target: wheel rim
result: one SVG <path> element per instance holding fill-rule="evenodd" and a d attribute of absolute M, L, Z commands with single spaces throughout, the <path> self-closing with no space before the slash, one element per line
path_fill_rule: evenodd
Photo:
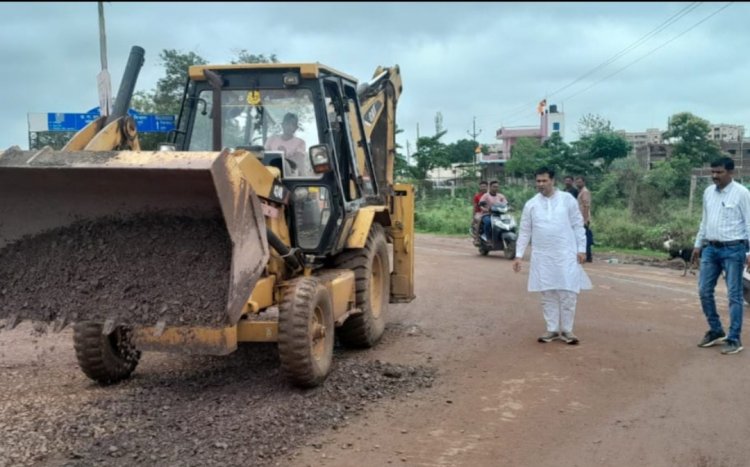
<path fill-rule="evenodd" d="M 326 352 L 326 330 L 322 307 L 316 306 L 312 316 L 311 335 L 311 343 L 312 353 L 315 359 L 319 360 L 325 356 Z"/>
<path fill-rule="evenodd" d="M 376 254 L 373 260 L 371 277 L 370 298 L 371 311 L 373 316 L 377 319 L 380 316 L 381 312 L 383 297 L 383 281 L 384 281 L 382 269 L 382 264 L 380 256 Z"/>
<path fill-rule="evenodd" d="M 128 329 L 121 327 L 117 327 L 108 337 L 108 341 L 111 349 L 116 356 L 125 360 L 130 360 L 134 357 L 136 350 L 131 339 L 130 332 Z"/>

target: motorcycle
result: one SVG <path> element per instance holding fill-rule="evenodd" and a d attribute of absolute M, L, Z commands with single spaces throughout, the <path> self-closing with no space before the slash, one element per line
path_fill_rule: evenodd
<path fill-rule="evenodd" d="M 743 271 L 743 294 L 744 300 L 746 304 L 750 304 L 750 271 L 747 267 Z"/>
<path fill-rule="evenodd" d="M 507 203 L 500 203 L 493 205 L 490 209 L 490 214 L 491 238 L 484 238 L 483 234 L 479 236 L 477 248 L 480 254 L 486 256 L 491 251 L 503 251 L 505 258 L 510 259 L 514 259 L 516 246 L 517 234 L 517 226 L 515 218 L 510 213 L 510 208 Z M 479 231 L 482 232 L 482 225 L 480 222 Z"/>

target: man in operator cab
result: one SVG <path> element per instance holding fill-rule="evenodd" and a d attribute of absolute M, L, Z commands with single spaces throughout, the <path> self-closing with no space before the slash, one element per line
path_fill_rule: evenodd
<path fill-rule="evenodd" d="M 494 180 L 489 183 L 489 191 L 480 198 L 479 204 L 482 214 L 482 234 L 481 236 L 482 240 L 487 241 L 491 236 L 491 229 L 490 208 L 496 204 L 507 203 L 506 197 L 502 194 L 498 192 L 499 185 L 498 181 Z"/>
<path fill-rule="evenodd" d="M 288 163 L 292 173 L 285 175 L 302 176 L 311 175 L 312 171 L 307 156 L 306 145 L 304 140 L 296 136 L 295 133 L 299 127 L 297 114 L 291 113 L 286 113 L 282 121 L 282 134 L 269 137 L 265 144 L 265 149 L 271 151 L 280 151 L 284 153 L 284 157 Z"/>

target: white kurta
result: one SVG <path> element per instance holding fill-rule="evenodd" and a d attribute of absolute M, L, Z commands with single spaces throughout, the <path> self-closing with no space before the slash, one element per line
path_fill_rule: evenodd
<path fill-rule="evenodd" d="M 586 239 L 582 216 L 576 199 L 569 193 L 556 190 L 551 197 L 546 197 L 540 193 L 536 195 L 525 204 L 522 214 L 516 248 L 516 256 L 521 259 L 529 242 L 533 244 L 531 255 L 528 285 L 528 292 L 538 292 L 548 290 L 567 290 L 577 293 L 582 289 L 592 289 L 591 281 L 577 260 L 577 253 L 586 253 Z"/>

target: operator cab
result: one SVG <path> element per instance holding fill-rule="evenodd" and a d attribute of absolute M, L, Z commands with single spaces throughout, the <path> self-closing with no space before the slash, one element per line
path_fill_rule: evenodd
<path fill-rule="evenodd" d="M 332 69 L 318 65 L 243 64 L 216 66 L 194 66 L 190 68 L 190 76 L 174 142 L 177 147 L 189 151 L 215 151 L 244 148 L 255 152 L 266 166 L 276 167 L 281 174 L 281 181 L 291 193 L 291 206 L 288 222 L 293 238 L 293 244 L 307 254 L 324 255 L 343 250 L 345 237 L 359 209 L 369 197 L 377 195 L 378 190 L 357 96 L 356 80 Z M 215 131 L 220 131 L 220 139 L 215 138 Z"/>

